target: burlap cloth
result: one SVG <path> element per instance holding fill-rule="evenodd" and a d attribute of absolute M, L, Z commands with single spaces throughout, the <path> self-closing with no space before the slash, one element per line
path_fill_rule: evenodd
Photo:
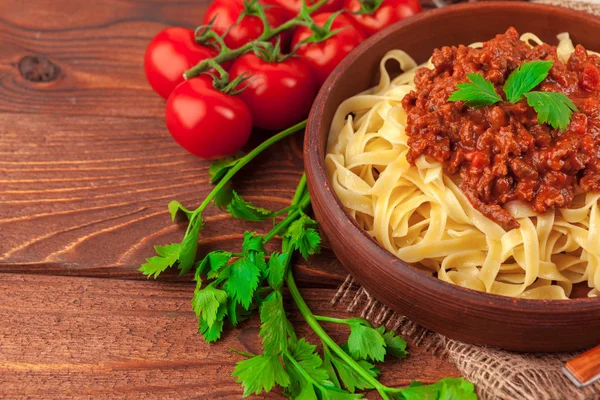
<path fill-rule="evenodd" d="M 338 307 L 344 307 L 352 313 L 358 313 L 377 325 L 385 324 L 389 329 L 394 329 L 412 342 L 412 346 L 423 346 L 447 359 L 456 366 L 463 376 L 475 384 L 481 400 L 600 400 L 600 381 L 581 390 L 577 388 L 561 373 L 565 362 L 580 353 L 540 354 L 522 354 L 465 344 L 433 332 L 419 326 L 402 316 L 395 313 L 372 297 L 349 276 L 331 301 Z M 538 0 L 534 2 L 564 6 L 600 15 L 600 0 Z"/>

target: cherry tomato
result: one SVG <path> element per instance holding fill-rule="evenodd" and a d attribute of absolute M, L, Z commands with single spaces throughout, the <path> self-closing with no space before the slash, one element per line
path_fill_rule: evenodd
<path fill-rule="evenodd" d="M 179 83 L 183 82 L 183 73 L 204 59 L 215 57 L 216 53 L 212 48 L 196 44 L 194 37 L 194 31 L 190 29 L 179 27 L 172 27 L 159 32 L 152 40 L 147 47 L 144 60 L 144 69 L 146 77 L 152 88 L 162 97 L 167 98 Z"/>
<path fill-rule="evenodd" d="M 307 43 L 302 45 L 298 48 L 297 55 L 301 57 L 310 65 L 319 85 L 323 83 L 336 66 L 355 48 L 365 39 L 365 35 L 352 24 L 349 18 L 344 15 L 338 15 L 333 22 L 331 29 L 334 30 L 342 28 L 338 33 L 322 42 L 316 43 Z M 301 26 L 296 31 L 293 37 L 291 45 L 293 49 L 299 43 L 312 35 L 311 30 L 305 26 Z M 330 13 L 317 14 L 313 18 L 314 22 L 321 28 L 332 14 Z"/>
<path fill-rule="evenodd" d="M 359 27 L 369 36 L 394 23 L 420 12 L 422 9 L 419 0 L 383 0 L 380 6 L 370 14 L 356 14 L 361 8 L 361 0 L 345 0 L 345 9 L 350 12 L 349 16 L 355 23 Z M 369 3 L 376 3 L 372 0 L 363 0 L 362 3 L 367 5 L 367 10 L 369 7 Z"/>
<path fill-rule="evenodd" d="M 252 127 L 252 121 L 250 111 L 244 102 L 237 96 L 233 96 L 220 92 L 213 88 L 209 79 L 205 78 L 200 79 L 194 78 L 180 84 L 172 93 L 167 101 L 166 108 L 166 121 L 168 129 L 173 137 L 181 146 L 194 155 L 206 159 L 214 159 L 233 155 L 242 148 L 249 138 Z"/>
<path fill-rule="evenodd" d="M 270 0 L 275 4 L 277 4 L 288 11 L 291 17 L 297 15 L 301 8 L 302 4 L 302 0 Z M 327 12 L 333 12 L 341 10 L 344 6 L 344 0 L 328 0 L 325 4 L 320 7 L 316 12 L 320 13 Z M 308 6 L 312 6 L 319 1 L 317 0 L 306 0 Z"/>
<path fill-rule="evenodd" d="M 228 33 L 224 38 L 226 45 L 231 48 L 237 48 L 242 46 L 250 41 L 257 39 L 263 32 L 263 24 L 259 17 L 246 15 L 238 24 L 237 20 L 244 10 L 244 0 L 215 0 L 208 8 L 204 17 L 203 23 L 207 26 L 214 17 L 213 30 L 221 36 L 229 29 Z M 284 9 L 280 7 L 265 7 L 265 14 L 271 27 L 276 27 L 287 21 L 288 17 L 288 12 Z M 284 46 L 289 40 L 289 35 L 284 34 L 281 38 Z"/>
<path fill-rule="evenodd" d="M 255 126 L 269 130 L 283 130 L 306 118 L 316 94 L 317 88 L 316 81 L 307 65 L 302 61 L 296 58 L 289 58 L 281 62 L 267 62 L 250 52 L 236 60 L 232 66 L 230 72 L 232 80 L 245 72 L 253 74 L 246 83 L 246 87 L 239 95 L 249 107 L 252 117 Z"/>

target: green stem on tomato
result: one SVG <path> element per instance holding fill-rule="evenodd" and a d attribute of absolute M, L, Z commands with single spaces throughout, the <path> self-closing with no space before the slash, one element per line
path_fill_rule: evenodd
<path fill-rule="evenodd" d="M 390 389 L 374 378 L 338 345 L 325 331 L 321 326 L 311 311 L 301 295 L 295 283 L 292 271 L 290 269 L 285 278 L 289 291 L 301 314 L 306 322 L 325 344 L 340 358 L 351 367 L 358 374 L 376 390 L 384 400 L 389 400 L 387 393 Z"/>
<path fill-rule="evenodd" d="M 299 15 L 274 28 L 270 28 L 268 24 L 265 25 L 264 30 L 260 37 L 253 41 L 251 41 L 236 49 L 230 49 L 221 53 L 212 59 L 200 61 L 197 65 L 186 71 L 183 75 L 186 80 L 195 77 L 209 69 L 211 61 L 221 64 L 225 62 L 234 60 L 244 54 L 253 50 L 255 42 L 262 41 L 267 41 L 272 38 L 285 31 L 296 27 L 305 23 L 304 17 Z M 329 0 L 322 0 L 307 8 L 309 14 L 315 11 L 327 2 Z"/>

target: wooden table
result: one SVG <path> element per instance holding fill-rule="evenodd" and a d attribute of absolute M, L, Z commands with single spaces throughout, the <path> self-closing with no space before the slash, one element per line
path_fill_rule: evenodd
<path fill-rule="evenodd" d="M 164 102 L 148 88 L 141 65 L 145 46 L 153 35 L 168 25 L 195 26 L 201 19 L 208 0 L 99 0 L 92 2 L 73 0 L 2 0 L 0 6 L 0 273 L 0 398 L 207 398 L 241 398 L 241 389 L 230 375 L 238 358 L 228 347 L 257 352 L 257 317 L 226 335 L 222 343 L 208 346 L 197 332 L 196 319 L 189 305 L 194 283 L 169 275 L 156 281 L 146 280 L 136 269 L 153 252 L 152 246 L 180 241 L 185 227 L 171 222 L 165 205 L 174 198 L 193 208 L 208 194 L 207 164 L 185 153 L 170 137 L 163 122 Z M 288 203 L 302 170 L 302 142 L 299 136 L 282 144 L 250 166 L 235 186 L 250 201 L 278 209 Z M 322 314 L 344 314 L 328 302 L 346 275 L 328 250 L 306 264 L 298 263 L 295 269 L 303 295 L 314 310 Z M 389 385 L 405 385 L 415 378 L 427 383 L 459 373 L 452 365 L 412 346 L 409 359 L 384 365 L 382 380 Z M 235 249 L 245 229 L 264 231 L 267 226 L 238 222 L 211 208 L 206 215 L 207 228 L 200 239 L 200 254 L 214 248 Z M 308 333 L 298 314 L 291 314 L 300 334 Z M 332 335 L 340 340 L 346 332 L 332 326 Z M 275 393 L 264 398 L 280 398 Z"/>

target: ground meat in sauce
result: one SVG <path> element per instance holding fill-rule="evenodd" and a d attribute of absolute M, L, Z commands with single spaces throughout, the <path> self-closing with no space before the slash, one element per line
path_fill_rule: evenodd
<path fill-rule="evenodd" d="M 506 33 L 486 42 L 480 50 L 463 46 L 436 49 L 432 57 L 434 69 L 420 68 L 415 77 L 416 89 L 404 97 L 403 106 L 408 113 L 407 133 L 410 150 L 406 158 L 412 165 L 421 154 L 440 161 L 449 175 L 460 175 L 460 187 L 475 208 L 508 230 L 518 227 L 518 222 L 501 206 L 512 200 L 521 200 L 530 204 L 536 212 L 542 213 L 555 207 L 569 207 L 577 189 L 586 192 L 600 191 L 600 57 L 588 54 L 582 46 L 577 46 L 566 65 L 558 59 L 556 47 L 545 44 L 532 47 L 521 41 L 515 28 L 509 28 Z M 566 131 L 559 131 L 546 124 L 538 124 L 536 112 L 523 101 L 516 104 L 504 102 L 478 109 L 465 106 L 463 102 L 448 102 L 448 97 L 456 88 L 456 84 L 467 81 L 466 74 L 478 72 L 494 83 L 497 93 L 505 99 L 502 87 L 509 74 L 523 62 L 534 60 L 553 60 L 554 64 L 547 77 L 535 90 L 566 93 L 580 110 L 574 113 Z"/>

